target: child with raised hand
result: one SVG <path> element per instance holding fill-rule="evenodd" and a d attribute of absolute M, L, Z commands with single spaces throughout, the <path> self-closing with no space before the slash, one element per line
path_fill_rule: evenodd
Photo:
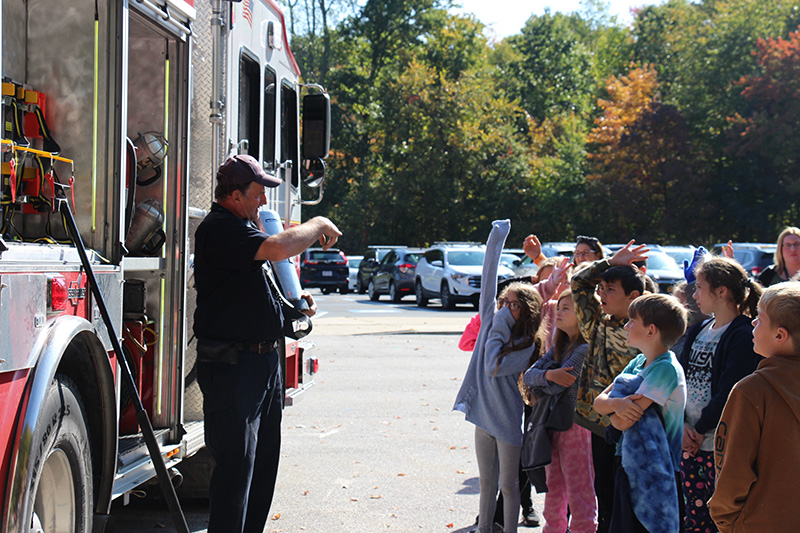
<path fill-rule="evenodd" d="M 624 326 L 628 318 L 628 305 L 645 291 L 644 275 L 631 263 L 646 259 L 649 249 L 644 245 L 638 245 L 632 240 L 609 259 L 602 259 L 589 263 L 574 274 L 571 281 L 573 301 L 581 333 L 588 343 L 588 352 L 584 360 L 578 383 L 575 422 L 591 431 L 592 452 L 595 480 L 595 490 L 598 501 L 598 533 L 607 533 L 613 507 L 615 447 L 605 441 L 605 428 L 611 423 L 608 418 L 596 412 L 592 405 L 595 398 L 601 393 L 638 353 L 635 349 L 627 346 Z"/>
<path fill-rule="evenodd" d="M 744 378 L 733 387 L 723 411 L 716 433 L 716 490 L 709 503 L 710 512 L 721 532 L 786 533 L 797 531 L 800 520 L 800 508 L 797 504 L 800 491 L 800 403 L 800 321 L 800 282 L 787 282 L 774 285 L 765 290 L 760 300 L 752 334 L 755 352 L 765 357 L 753 374 Z"/>
<path fill-rule="evenodd" d="M 551 463 L 545 467 L 548 491 L 545 497 L 544 517 L 546 522 L 542 533 L 562 533 L 568 529 L 573 533 L 595 533 L 597 526 L 597 502 L 594 491 L 594 474 L 591 456 L 591 432 L 577 424 L 573 424 L 565 431 L 553 431 L 551 438 Z M 524 384 L 528 386 L 538 402 L 547 402 L 552 408 L 554 404 L 564 402 L 569 406 L 569 421 L 573 418 L 577 388 L 577 381 L 587 349 L 586 342 L 581 335 L 573 305 L 571 292 L 568 288 L 558 296 L 555 323 L 556 330 L 553 347 L 524 374 Z M 567 509 L 571 512 L 571 519 L 568 524 Z"/>
<path fill-rule="evenodd" d="M 623 431 L 616 448 L 618 466 L 615 481 L 614 508 L 609 530 L 618 533 L 678 533 L 682 517 L 682 501 L 678 490 L 683 414 L 686 398 L 685 379 L 683 369 L 669 348 L 684 332 L 687 321 L 687 311 L 675 297 L 662 294 L 647 294 L 634 300 L 629 307 L 629 319 L 625 326 L 628 345 L 641 351 L 595 400 L 594 405 L 596 412 L 609 417 L 614 428 Z"/>
<path fill-rule="evenodd" d="M 467 420 L 475 425 L 475 446 L 479 471 L 480 495 L 478 533 L 492 533 L 498 483 L 503 494 L 504 533 L 516 533 L 520 506 L 519 478 L 518 474 L 522 439 L 523 401 L 517 385 L 518 375 L 528 367 L 537 347 L 535 336 L 540 324 L 542 299 L 530 284 L 513 284 L 507 287 L 495 304 L 496 287 L 494 283 L 484 283 L 481 288 L 480 305 L 481 326 L 470 363 L 455 402 L 454 409 L 464 412 Z M 510 221 L 494 221 L 487 244 L 482 274 L 484 280 L 496 279 L 502 245 L 510 230 Z"/>
<path fill-rule="evenodd" d="M 702 312 L 713 317 L 691 327 L 687 333 L 680 360 L 685 372 L 687 381 L 687 400 L 684 425 L 681 462 L 682 488 L 686 504 L 685 531 L 702 533 L 716 531 L 716 527 L 708 511 L 707 502 L 714 492 L 715 480 L 714 457 L 714 434 L 727 398 L 734 384 L 755 370 L 761 358 L 753 350 L 751 319 L 755 316 L 762 289 L 758 283 L 750 281 L 744 269 L 733 259 L 718 257 L 701 262 L 695 270 L 695 291 L 693 296 Z"/>

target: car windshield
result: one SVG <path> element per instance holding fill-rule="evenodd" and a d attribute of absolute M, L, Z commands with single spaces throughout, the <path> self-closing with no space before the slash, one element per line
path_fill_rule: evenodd
<path fill-rule="evenodd" d="M 678 265 L 682 264 L 684 260 L 691 262 L 694 254 L 694 250 L 690 248 L 683 248 L 679 249 L 673 249 L 665 250 L 666 254 L 673 258 Z"/>
<path fill-rule="evenodd" d="M 513 269 L 515 266 L 514 261 L 519 262 L 519 257 L 513 254 L 501 254 L 500 259 L 500 264 L 509 268 Z"/>
<path fill-rule="evenodd" d="M 356 258 L 348 257 L 348 266 L 351 268 L 358 268 L 359 265 L 362 259 L 360 258 Z"/>
<path fill-rule="evenodd" d="M 448 260 L 450 265 L 459 266 L 482 266 L 485 253 L 486 252 L 482 251 L 448 251 Z"/>
<path fill-rule="evenodd" d="M 405 261 L 409 263 L 416 264 L 417 264 L 422 255 L 421 253 L 407 253 L 405 257 Z"/>
<path fill-rule="evenodd" d="M 648 253 L 647 266 L 648 269 L 657 270 L 678 270 L 679 268 L 674 259 L 665 253 L 655 251 L 651 251 Z"/>

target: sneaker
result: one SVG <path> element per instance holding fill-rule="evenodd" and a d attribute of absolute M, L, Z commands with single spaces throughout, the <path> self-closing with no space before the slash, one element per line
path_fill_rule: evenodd
<path fill-rule="evenodd" d="M 541 520 L 539 515 L 535 508 L 531 507 L 523 510 L 523 524 L 527 527 L 539 527 Z"/>

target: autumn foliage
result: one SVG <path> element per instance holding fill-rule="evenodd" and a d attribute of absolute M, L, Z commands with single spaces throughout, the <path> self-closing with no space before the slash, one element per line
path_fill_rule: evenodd
<path fill-rule="evenodd" d="M 693 229 L 684 215 L 692 204 L 692 198 L 686 198 L 686 193 L 697 192 L 703 187 L 700 175 L 693 169 L 691 143 L 683 116 L 675 106 L 665 104 L 659 101 L 657 72 L 650 64 L 640 67 L 632 66 L 628 74 L 619 77 L 613 76 L 607 80 L 606 88 L 609 98 L 597 101 L 604 114 L 595 120 L 595 125 L 587 139 L 591 150 L 588 155 L 592 172 L 586 177 L 594 182 L 592 191 L 599 208 L 606 212 L 604 225 L 619 235 L 635 235 L 640 239 L 665 241 L 679 234 L 693 234 Z"/>
<path fill-rule="evenodd" d="M 763 160 L 768 162 L 774 172 L 795 180 L 800 177 L 798 162 L 800 150 L 800 76 L 800 28 L 786 38 L 759 39 L 753 55 L 756 59 L 760 70 L 759 74 L 742 77 L 738 83 L 742 88 L 742 94 L 751 105 L 744 115 L 738 113 L 729 119 L 731 123 L 729 153 L 740 156 L 758 155 Z"/>

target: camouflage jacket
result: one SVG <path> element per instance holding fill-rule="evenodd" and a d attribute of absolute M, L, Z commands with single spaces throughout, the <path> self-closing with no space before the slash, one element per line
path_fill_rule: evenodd
<path fill-rule="evenodd" d="M 627 365 L 630 360 L 640 352 L 626 345 L 627 334 L 623 327 L 628 319 L 618 319 L 602 312 L 600 300 L 595 291 L 601 275 L 610 266 L 607 258 L 595 262 L 580 270 L 573 276 L 571 285 L 574 305 L 581 333 L 588 343 L 588 352 L 584 360 L 578 386 L 575 422 L 600 436 L 604 436 L 605 427 L 610 424 L 609 417 L 597 414 L 592 405 L 594 400 Z"/>

